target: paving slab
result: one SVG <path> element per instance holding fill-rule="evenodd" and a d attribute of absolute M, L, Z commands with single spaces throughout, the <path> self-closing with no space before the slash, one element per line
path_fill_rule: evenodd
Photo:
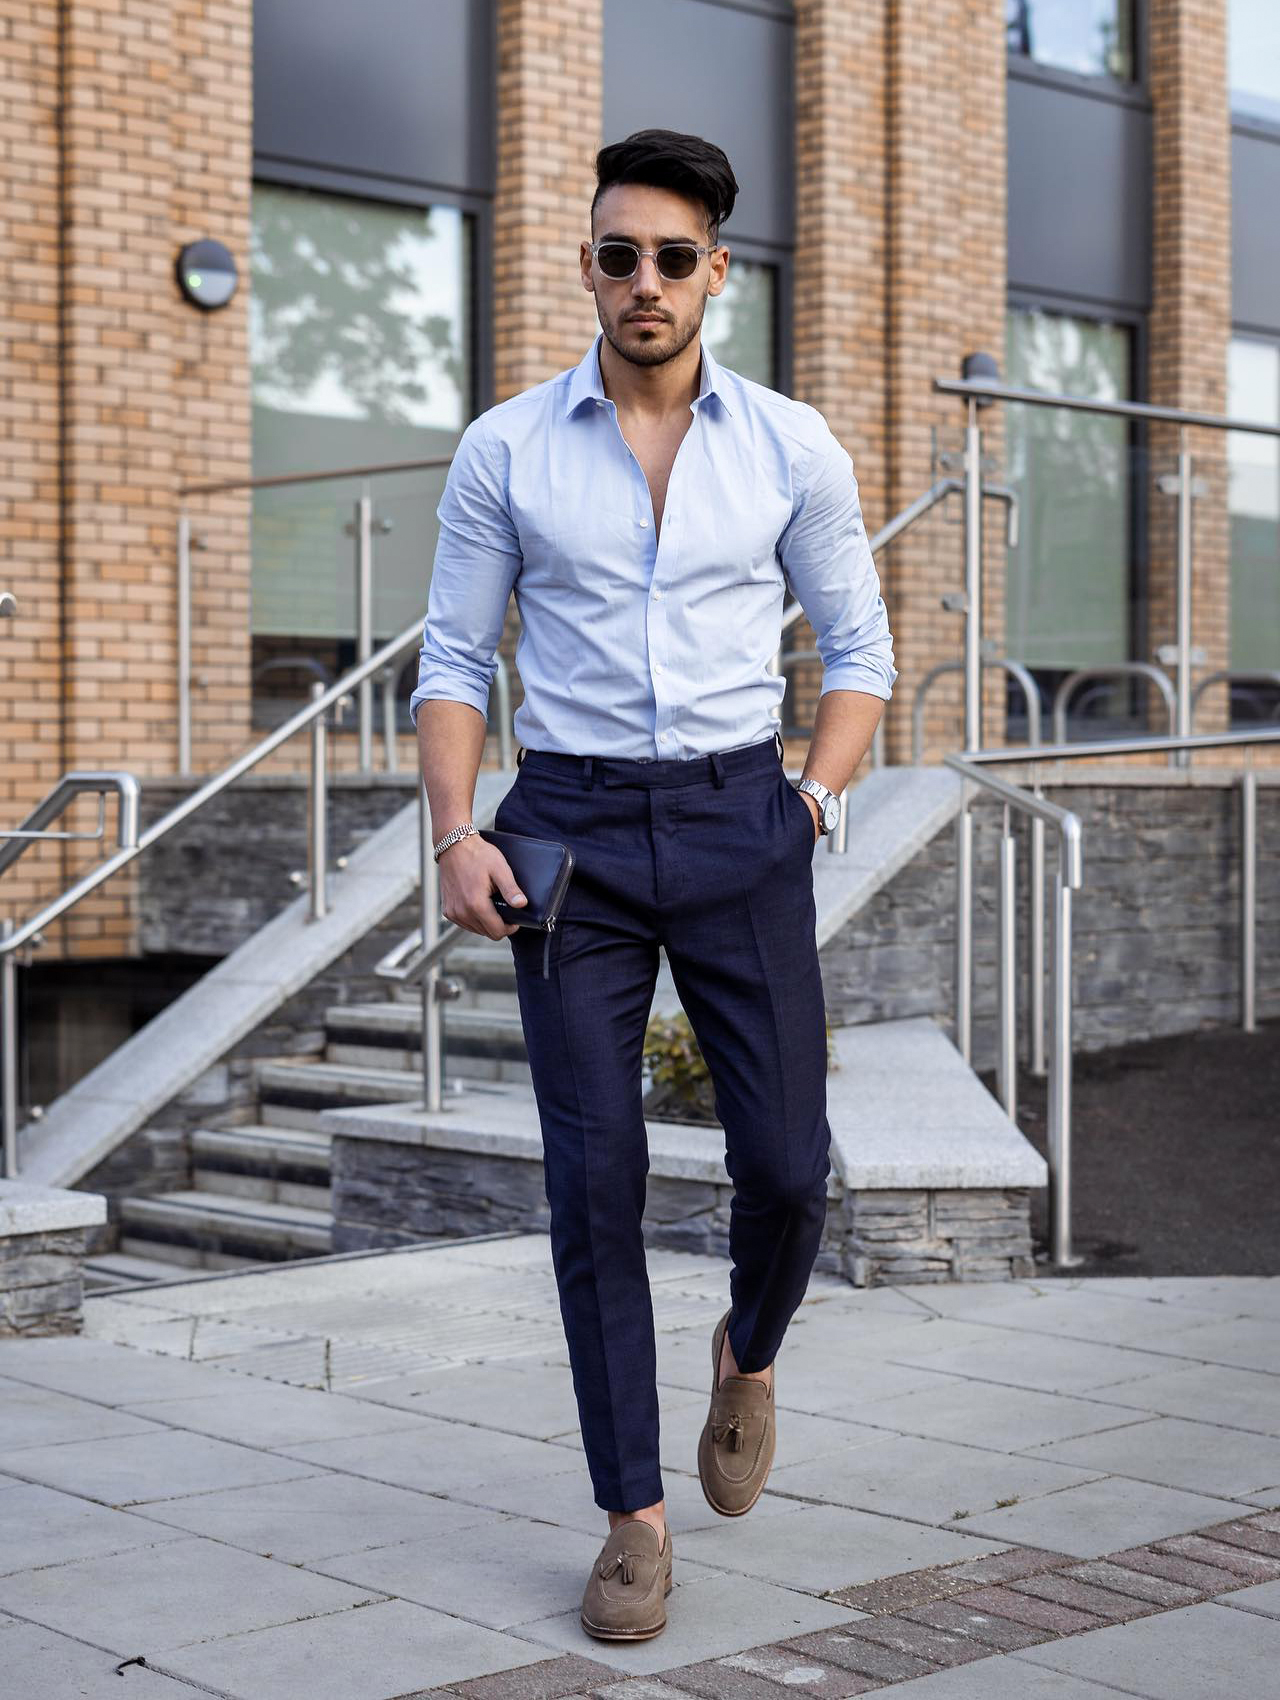
<path fill-rule="evenodd" d="M 75 1559 L 113 1553 L 125 1553 L 138 1546 L 153 1546 L 178 1537 L 178 1531 L 170 1531 L 135 1513 L 124 1512 L 40 1485 L 15 1482 L 5 1501 L 0 1523 L 0 1576 Z"/>
<path fill-rule="evenodd" d="M 859 1421 L 894 1432 L 909 1433 L 1009 1452 L 1125 1424 L 1134 1420 L 1129 1409 L 1077 1396 L 1003 1387 L 992 1383 L 950 1378 L 927 1389 L 865 1404 L 858 1412 Z"/>
<path fill-rule="evenodd" d="M 1162 1350 L 1202 1362 L 1225 1365 L 1272 1374 L 1280 1373 L 1280 1321 L 1251 1317 L 1205 1320 L 1164 1342 Z"/>
<path fill-rule="evenodd" d="M 423 1415 L 412 1428 L 280 1447 L 272 1455 L 279 1464 L 294 1460 L 294 1474 L 308 1473 L 298 1465 L 331 1468 L 427 1493 L 450 1494 L 489 1482 L 499 1476 L 521 1475 L 530 1481 L 582 1468 L 572 1451 L 564 1447 L 467 1424 L 453 1424 Z"/>
<path fill-rule="evenodd" d="M 576 1610 L 523 1625 L 520 1635 L 563 1650 L 588 1653 L 591 1657 L 631 1675 L 647 1675 L 731 1653 L 770 1640 L 857 1620 L 861 1615 L 841 1606 L 746 1576 L 713 1575 L 686 1582 L 674 1582 L 679 1556 L 673 1557 L 673 1590 L 667 1598 L 668 1627 L 658 1637 L 636 1644 L 614 1644 L 585 1637 Z"/>
<path fill-rule="evenodd" d="M 124 1700 L 192 1700 L 191 1686 L 140 1665 L 122 1666 L 116 1655 L 37 1624 L 6 1618 L 0 1622 L 0 1667 L 21 1683 L 21 1700 L 66 1700 L 110 1694 Z"/>
<path fill-rule="evenodd" d="M 755 1576 L 793 1588 L 823 1593 L 886 1575 L 972 1558 L 997 1550 L 1000 1543 L 886 1516 L 879 1516 L 839 1506 L 800 1506 L 790 1513 L 752 1525 L 750 1518 L 722 1520 L 720 1527 L 691 1532 L 681 1542 L 682 1554 L 726 1571 Z"/>
<path fill-rule="evenodd" d="M 381 1700 L 399 1700 L 447 1680 L 455 1682 L 545 1659 L 545 1649 L 398 1599 L 259 1630 L 226 1635 L 173 1651 L 164 1658 L 165 1669 L 235 1700 Z"/>
<path fill-rule="evenodd" d="M 358 1401 L 382 1404 L 452 1421 L 483 1422 L 486 1426 L 536 1439 L 548 1439 L 576 1428 L 579 1418 L 571 1379 L 559 1367 L 521 1360 L 513 1363 L 454 1364 L 350 1389 L 350 1397 Z"/>
<path fill-rule="evenodd" d="M 22 1383 L 8 1382 L 0 1390 L 0 1430 L 7 1453 L 29 1446 L 156 1432 L 158 1426 L 145 1416 L 125 1413 L 102 1404 Z"/>
<path fill-rule="evenodd" d="M 501 1522 L 500 1515 L 487 1509 L 387 1485 L 339 1472 L 325 1472 L 294 1479 L 151 1502 L 133 1514 L 140 1521 L 146 1518 L 154 1540 L 162 1539 L 164 1528 L 203 1536 L 291 1564 L 304 1564 L 429 1535 L 436 1542 L 451 1541 L 457 1530 Z"/>
<path fill-rule="evenodd" d="M 1056 1332 L 1039 1332 L 1032 1329 L 958 1323 L 950 1326 L 976 1329 L 962 1343 L 939 1351 L 918 1351 L 914 1337 L 906 1350 L 896 1349 L 892 1355 L 895 1362 L 1001 1385 L 1061 1393 L 1082 1394 L 1168 1367 L 1150 1354 L 1115 1345 L 1066 1337 Z"/>
<path fill-rule="evenodd" d="M 210 1365 L 196 1365 L 180 1357 L 144 1352 L 125 1346 L 76 1335 L 0 1341 L 0 1374 L 33 1386 L 44 1387 L 113 1407 L 133 1407 L 151 1399 L 191 1396 L 203 1390 L 226 1392 L 244 1384 L 229 1382 L 227 1370 Z M 92 1297 L 85 1300 L 86 1310 L 92 1310 Z"/>
<path fill-rule="evenodd" d="M 1105 1471 L 1071 1467 L 1053 1460 L 997 1453 L 971 1446 L 913 1436 L 882 1435 L 832 1457 L 790 1465 L 776 1461 L 769 1478 L 771 1491 L 938 1525 L 951 1522 L 958 1514 L 994 1510 L 998 1501 L 1014 1497 L 1023 1502 L 1102 1475 Z"/>
<path fill-rule="evenodd" d="M 1029 1543 L 1086 1558 L 1102 1557 L 1126 1544 L 1134 1545 L 1186 1533 L 1239 1513 L 1240 1507 L 1224 1500 L 1117 1477 L 1101 1478 L 1012 1506 L 979 1514 L 965 1522 L 965 1529 L 1007 1543 Z"/>
<path fill-rule="evenodd" d="M 1235 1607 L 1280 1620 L 1280 1582 L 1274 1580 L 1218 1596 L 1217 1603 Z"/>
<path fill-rule="evenodd" d="M 316 1473 L 314 1465 L 182 1430 L 161 1429 L 153 1432 L 40 1447 L 28 1446 L 12 1453 L 6 1461 L 10 1474 L 114 1506 L 140 1504 L 197 1491 L 286 1479 Z"/>
<path fill-rule="evenodd" d="M 131 1550 L 125 1559 L 111 1553 L 0 1577 L 0 1609 L 90 1642 L 126 1658 L 141 1653 L 149 1657 L 204 1638 L 346 1610 L 378 1598 L 376 1593 L 193 1536 Z"/>
<path fill-rule="evenodd" d="M 1116 1700 L 1118 1690 L 1076 1676 L 1023 1664 L 1000 1655 L 893 1685 L 892 1700 Z"/>
<path fill-rule="evenodd" d="M 1275 1376 L 1233 1367 L 1197 1363 L 1162 1371 L 1131 1381 L 1111 1385 L 1102 1397 L 1119 1412 L 1121 1408 L 1212 1423 L 1280 1437 L 1280 1403 Z M 1117 1424 L 1124 1418 L 1117 1414 Z"/>
<path fill-rule="evenodd" d="M 1011 1662 L 1053 1670 L 1104 1684 L 1147 1700 L 1221 1700 L 1274 1694 L 1275 1670 L 1280 1667 L 1280 1621 L 1206 1602 L 1010 1654 Z"/>
<path fill-rule="evenodd" d="M 237 1390 L 233 1399 L 224 1392 L 198 1394 L 194 1397 L 152 1401 L 125 1410 L 158 1422 L 250 1446 L 266 1448 L 330 1439 L 350 1438 L 377 1432 L 414 1431 L 416 1414 L 369 1401 L 354 1399 L 313 1389 L 257 1382 Z"/>
<path fill-rule="evenodd" d="M 311 1568 L 376 1591 L 406 1599 L 496 1629 L 515 1628 L 580 1606 L 585 1584 L 607 1533 L 607 1519 L 601 1514 L 601 1526 L 590 1534 L 520 1517 L 490 1521 L 448 1532 L 446 1564 L 441 1562 L 441 1543 L 436 1535 L 317 1562 Z M 683 1581 L 717 1574 L 715 1567 L 695 1562 L 673 1552 L 673 1569 L 678 1564 Z"/>
<path fill-rule="evenodd" d="M 1246 1498 L 1264 1493 L 1272 1484 L 1280 1483 L 1280 1438 L 1179 1418 L 1150 1418 L 1099 1433 L 1039 1447 L 1034 1456 L 1076 1465 L 1103 1473 L 1119 1475 L 1224 1498 Z"/>

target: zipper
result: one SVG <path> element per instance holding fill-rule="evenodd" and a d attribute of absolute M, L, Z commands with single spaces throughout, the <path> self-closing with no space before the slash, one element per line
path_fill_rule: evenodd
<path fill-rule="evenodd" d="M 545 929 L 543 979 L 549 979 L 549 956 L 551 936 L 555 926 L 555 920 L 554 916 L 548 919 Z"/>

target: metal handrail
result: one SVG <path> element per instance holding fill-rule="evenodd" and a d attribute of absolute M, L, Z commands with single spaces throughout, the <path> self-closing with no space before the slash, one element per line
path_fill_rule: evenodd
<path fill-rule="evenodd" d="M 1165 673 L 1153 663 L 1136 661 L 1081 669 L 1071 673 L 1064 678 L 1055 692 L 1052 711 L 1053 738 L 1055 743 L 1065 744 L 1067 740 L 1067 705 L 1076 688 L 1087 681 L 1118 677 L 1143 677 L 1155 684 L 1164 697 L 1169 717 L 1169 736 L 1177 736 L 1177 698 L 1172 684 Z M 1169 765 L 1176 765 L 1176 751 L 1170 750 Z"/>
<path fill-rule="evenodd" d="M 1042 722 L 1039 692 L 1033 677 L 1023 664 L 1011 659 L 983 656 L 982 666 L 1002 669 L 1017 681 L 1023 692 L 1027 707 L 1028 741 L 1035 744 L 1040 739 Z M 914 693 L 912 711 L 912 765 L 918 765 L 923 761 L 925 697 L 936 679 L 949 672 L 963 671 L 965 664 L 961 658 L 938 663 L 923 676 Z"/>
<path fill-rule="evenodd" d="M 0 847 L 0 874 L 13 864 L 33 842 L 44 840 L 100 840 L 104 835 L 106 794 L 113 791 L 117 796 L 117 842 L 124 849 L 137 843 L 140 788 L 134 775 L 124 771 L 77 770 L 67 773 L 16 829 L 0 830 L 0 839 L 14 840 L 12 845 Z M 75 798 L 84 794 L 97 794 L 99 801 L 99 823 L 95 832 L 48 832 L 48 823 L 62 815 Z"/>
<path fill-rule="evenodd" d="M 1254 684 L 1280 686 L 1280 670 L 1241 671 L 1230 669 L 1223 669 L 1211 673 L 1198 682 L 1192 693 L 1191 702 L 1191 722 L 1193 731 L 1195 714 L 1200 699 L 1207 689 L 1218 683 L 1238 684 Z"/>
<path fill-rule="evenodd" d="M 0 925 L 0 1064 L 4 1077 L 4 1092 L 0 1107 L 0 1145 L 4 1154 L 4 1174 L 11 1176 L 17 1173 L 17 1121 L 16 1080 L 17 1067 L 15 951 L 110 878 L 117 871 L 188 818 L 304 727 L 311 727 L 313 739 L 310 806 L 311 916 L 317 918 L 326 912 L 326 856 L 316 848 L 317 828 L 322 831 L 324 818 L 323 716 L 334 703 L 420 640 L 421 624 L 417 620 L 326 689 L 316 683 L 313 700 L 140 834 L 134 814 L 130 840 L 20 926 L 7 921 Z M 132 775 L 119 775 L 123 811 L 133 780 Z M 66 775 L 63 784 L 78 776 Z"/>
<path fill-rule="evenodd" d="M 1016 1112 L 1016 1007 L 1015 914 L 1016 842 L 1010 830 L 1011 809 L 1058 828 L 1059 852 L 1054 907 L 1051 968 L 1052 1024 L 1048 1088 L 1048 1120 L 1051 1257 L 1056 1264 L 1073 1267 L 1082 1261 L 1071 1249 L 1071 1061 L 1072 1019 L 1071 892 L 1081 887 L 1083 874 L 1082 831 L 1077 816 L 1040 796 L 1040 778 L 1033 793 L 986 770 L 995 763 L 1043 763 L 1168 751 L 1173 746 L 1188 751 L 1280 743 L 1280 730 L 1199 734 L 1119 739 L 948 754 L 943 761 L 961 774 L 963 784 L 956 839 L 956 1045 L 967 1062 L 971 1060 L 973 887 L 972 804 L 976 789 L 988 791 L 1005 804 L 1001 844 L 997 974 L 999 1043 L 997 1078 L 1001 1099 L 1011 1120 Z M 1242 1029 L 1256 1031 L 1257 773 L 1251 766 L 1241 771 L 1240 993 Z M 1033 966 L 1032 995 L 1041 977 Z M 1037 847 L 1032 833 L 1033 883 Z"/>
<path fill-rule="evenodd" d="M 185 500 L 191 496 L 288 487 L 360 477 L 367 482 L 356 504 L 351 530 L 356 540 L 356 634 L 357 666 L 363 665 L 372 652 L 374 523 L 372 499 L 367 480 L 374 476 L 449 467 L 453 454 L 399 462 L 377 463 L 318 471 L 245 478 L 179 486 L 177 493 L 180 501 L 176 538 L 177 578 L 177 691 L 178 771 L 185 776 L 192 771 L 191 707 L 191 634 L 192 630 L 191 551 L 197 546 Z M 372 681 L 362 673 L 357 692 L 357 728 L 360 771 L 372 768 Z"/>
<path fill-rule="evenodd" d="M 980 464 L 980 432 L 977 422 L 978 404 L 994 400 L 1178 425 L 1177 473 L 1161 482 L 1162 491 L 1177 495 L 1176 643 L 1170 647 L 1176 668 L 1176 731 L 1183 738 L 1191 733 L 1191 647 L 1193 458 L 1187 446 L 1188 428 L 1240 431 L 1280 438 L 1280 425 L 1199 411 L 1123 401 L 1108 401 L 1029 389 L 995 380 L 976 378 L 933 379 L 934 390 L 965 399 L 968 418 L 966 437 L 966 573 L 971 590 L 981 585 L 981 535 L 976 490 Z M 978 634 L 971 627 L 966 635 L 966 744 L 970 749 L 981 748 L 980 702 L 977 683 Z M 1188 749 L 1181 747 L 1173 753 L 1175 765 L 1184 766 Z"/>

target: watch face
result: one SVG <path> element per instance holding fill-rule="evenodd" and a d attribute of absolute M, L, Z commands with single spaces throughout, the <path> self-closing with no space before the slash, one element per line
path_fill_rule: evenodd
<path fill-rule="evenodd" d="M 833 831 L 838 823 L 840 814 L 840 803 L 838 798 L 830 797 L 822 804 L 821 816 L 822 824 L 825 832 L 829 833 Z"/>

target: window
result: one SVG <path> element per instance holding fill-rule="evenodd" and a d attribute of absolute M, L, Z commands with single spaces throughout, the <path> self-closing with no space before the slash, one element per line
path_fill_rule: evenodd
<path fill-rule="evenodd" d="M 1019 498 L 1019 542 L 1007 556 L 1006 655 L 1057 677 L 1073 670 L 1128 660 L 1130 644 L 1131 479 L 1127 421 L 1116 417 L 1011 403 L 1006 406 L 1007 475 Z M 1006 361 L 1009 382 L 1022 387 L 1107 400 L 1130 397 L 1131 331 L 1125 326 L 1041 309 L 1011 307 L 1007 316 Z"/>
<path fill-rule="evenodd" d="M 730 238 L 725 239 L 731 250 L 725 288 L 718 296 L 707 298 L 702 339 L 717 361 L 736 372 L 772 388 L 777 388 L 775 345 L 777 271 L 773 265 L 737 257 Z"/>
<path fill-rule="evenodd" d="M 1237 116 L 1257 118 L 1280 124 L 1280 7 L 1275 0 L 1229 0 L 1229 80 L 1233 113 Z"/>
<path fill-rule="evenodd" d="M 1005 11 L 1008 50 L 1047 65 L 1087 75 L 1105 74 L 1126 82 L 1134 79 L 1134 0 L 1006 0 Z M 1257 0 L 1258 4 L 1272 5 L 1273 0 Z"/>
<path fill-rule="evenodd" d="M 253 469 L 255 477 L 431 458 L 451 453 L 475 409 L 471 355 L 472 217 L 451 206 L 411 207 L 258 182 L 253 191 L 250 315 Z M 252 522 L 252 619 L 256 706 L 275 696 L 295 704 L 309 676 L 333 678 L 354 660 L 356 630 L 355 509 L 364 481 L 350 478 L 255 491 Z M 408 625 L 424 608 L 436 526 L 434 514 L 446 473 L 443 469 L 379 476 L 368 481 L 374 507 L 373 635 L 376 643 Z"/>
<path fill-rule="evenodd" d="M 1228 495 L 1231 559 L 1230 606 L 1230 666 L 1239 672 L 1280 669 L 1280 440 L 1244 432 L 1228 432 L 1227 437 Z M 1258 423 L 1280 424 L 1280 343 L 1235 336 L 1229 346 L 1228 413 Z M 1250 713 L 1250 692 L 1240 688 L 1234 693 L 1241 718 L 1259 719 L 1258 712 Z"/>

